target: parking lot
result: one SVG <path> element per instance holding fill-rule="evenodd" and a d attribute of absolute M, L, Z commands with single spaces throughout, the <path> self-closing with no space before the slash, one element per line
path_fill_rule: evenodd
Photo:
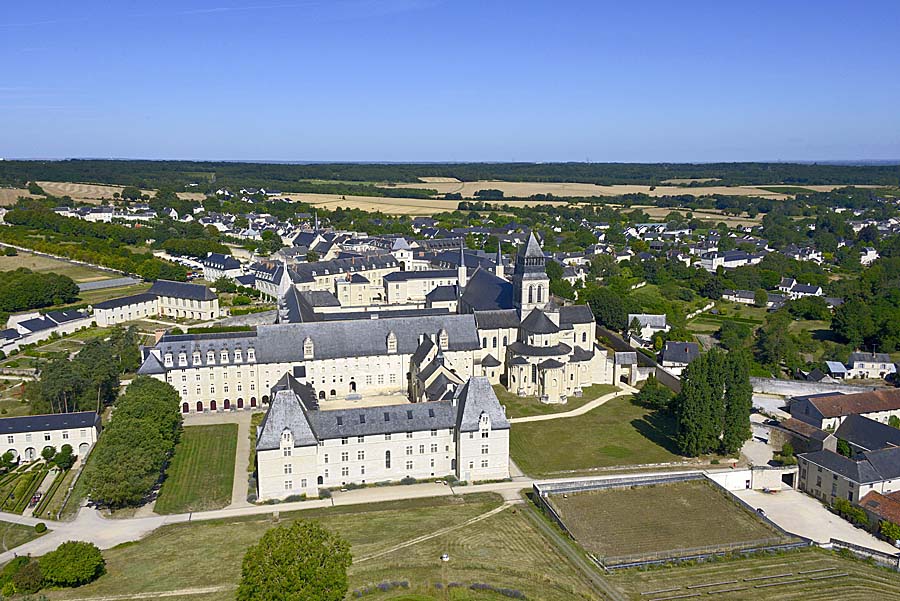
<path fill-rule="evenodd" d="M 753 490 L 741 490 L 733 493 L 754 507 L 763 509 L 767 517 L 788 532 L 826 544 L 831 537 L 889 553 L 895 553 L 899 551 L 887 543 L 876 538 L 866 531 L 858 528 L 829 511 L 817 500 L 796 490 L 786 489 L 774 494 L 769 494 Z"/>

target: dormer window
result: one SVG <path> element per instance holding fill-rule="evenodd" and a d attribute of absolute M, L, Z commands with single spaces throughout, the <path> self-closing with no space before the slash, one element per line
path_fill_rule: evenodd
<path fill-rule="evenodd" d="M 388 353 L 397 353 L 397 338 L 393 331 L 390 331 L 387 336 L 386 342 L 387 348 Z"/>
<path fill-rule="evenodd" d="M 214 364 L 215 362 L 215 356 L 214 351 L 209 351 L 207 352 L 207 356 L 206 358 L 207 364 Z"/>
<path fill-rule="evenodd" d="M 479 430 L 490 430 L 491 426 L 490 416 L 486 412 L 482 412 L 479 417 Z"/>
<path fill-rule="evenodd" d="M 179 366 L 185 366 L 187 363 L 187 357 L 186 353 L 182 352 L 180 354 L 179 352 L 178 360 Z"/>
<path fill-rule="evenodd" d="M 449 341 L 448 333 L 445 329 L 441 329 L 439 333 L 439 346 L 441 350 L 447 350 Z"/>
<path fill-rule="evenodd" d="M 311 338 L 307 336 L 304 340 L 303 345 L 303 355 L 304 359 L 312 359 L 314 355 L 314 346 L 313 342 Z"/>
<path fill-rule="evenodd" d="M 242 350 L 237 348 L 234 352 L 234 361 L 237 362 L 242 362 L 243 358 L 242 357 Z"/>
<path fill-rule="evenodd" d="M 223 349 L 220 353 L 220 362 L 223 363 L 228 363 L 229 359 L 228 351 Z"/>
<path fill-rule="evenodd" d="M 288 446 L 292 445 L 293 438 L 290 430 L 286 428 L 282 433 L 281 437 L 282 445 L 284 446 Z"/>
<path fill-rule="evenodd" d="M 255 361 L 255 351 L 252 347 L 247 350 L 247 359 L 250 363 Z"/>
<path fill-rule="evenodd" d="M 164 365 L 167 367 L 172 367 L 173 363 L 172 353 L 166 353 L 164 356 Z"/>
<path fill-rule="evenodd" d="M 195 351 L 192 355 L 192 363 L 196 365 L 201 363 L 201 354 L 199 351 Z"/>

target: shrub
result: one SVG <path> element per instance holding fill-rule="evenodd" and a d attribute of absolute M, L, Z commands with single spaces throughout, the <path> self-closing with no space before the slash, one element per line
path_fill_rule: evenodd
<path fill-rule="evenodd" d="M 307 497 L 305 493 L 301 494 L 296 494 L 287 496 L 284 500 L 284 502 L 294 502 L 305 501 Z"/>
<path fill-rule="evenodd" d="M 11 582 L 17 594 L 33 594 L 39 591 L 42 585 L 43 580 L 40 567 L 37 561 L 31 561 L 26 558 L 27 562 L 18 569 L 12 576 Z"/>
<path fill-rule="evenodd" d="M 406 476 L 400 480 L 400 484 L 407 485 L 415 484 L 417 482 L 416 479 L 409 476 Z"/>
<path fill-rule="evenodd" d="M 332 494 L 330 490 L 328 489 L 320 489 L 319 492 L 319 497 L 325 499 L 331 498 Z"/>
<path fill-rule="evenodd" d="M 0 586 L 4 587 L 9 583 L 10 583 L 14 575 L 25 565 L 31 560 L 25 556 L 17 556 L 3 567 L 0 571 Z M 5 593 L 2 594 L 5 596 L 10 596 Z"/>
<path fill-rule="evenodd" d="M 92 543 L 77 541 L 70 541 L 62 544 L 55 550 L 41 557 L 39 561 L 44 580 L 48 584 L 55 586 L 70 587 L 79 586 L 93 581 L 104 572 L 105 562 L 99 549 Z"/>
<path fill-rule="evenodd" d="M 45 523 L 41 522 L 40 522 L 36 524 L 34 528 L 36 533 L 43 533 L 47 531 L 47 527 Z"/>

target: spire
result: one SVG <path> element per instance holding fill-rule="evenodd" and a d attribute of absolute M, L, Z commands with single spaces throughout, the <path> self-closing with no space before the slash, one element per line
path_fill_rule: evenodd
<path fill-rule="evenodd" d="M 467 285 L 467 271 L 465 263 L 464 245 L 461 240 L 460 249 L 460 261 L 457 270 L 458 286 L 461 295 L 462 289 Z"/>
<path fill-rule="evenodd" d="M 314 210 L 314 232 L 318 234 L 319 228 L 319 222 L 317 212 L 317 210 Z"/>
<path fill-rule="evenodd" d="M 502 250 L 502 244 L 498 239 L 498 249 L 496 258 L 496 262 L 494 272 L 497 277 L 504 278 L 504 270 Z"/>
<path fill-rule="evenodd" d="M 527 258 L 544 258 L 544 253 L 535 235 L 533 229 L 530 233 L 529 238 L 525 246 L 520 248 L 520 252 Z"/>

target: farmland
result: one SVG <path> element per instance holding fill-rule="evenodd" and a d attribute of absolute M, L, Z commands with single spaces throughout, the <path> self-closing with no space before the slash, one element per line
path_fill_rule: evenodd
<path fill-rule="evenodd" d="M 18 251 L 17 256 L 0 256 L 0 271 L 14 270 L 23 267 L 36 272 L 51 272 L 70 277 L 77 283 L 96 281 L 120 277 L 118 273 L 99 269 L 86 265 L 77 264 L 47 256 L 30 253 L 26 251 Z"/>
<path fill-rule="evenodd" d="M 570 493 L 566 496 L 553 495 L 551 502 L 578 543 L 587 551 L 601 558 L 616 556 L 635 556 L 673 553 L 697 547 L 751 544 L 758 541 L 781 539 L 781 535 L 704 480 L 697 480 L 659 485 Z"/>
<path fill-rule="evenodd" d="M 69 196 L 78 201 L 93 204 L 99 204 L 104 199 L 113 199 L 115 194 L 121 194 L 124 186 L 63 182 L 39 181 L 38 183 L 47 194 L 55 196 Z M 179 197 L 191 200 L 202 200 L 206 196 L 201 193 L 178 192 Z M 156 190 L 142 190 L 142 193 L 152 196 Z"/>
<path fill-rule="evenodd" d="M 734 560 L 675 566 L 649 570 L 620 570 L 609 575 L 608 580 L 627 595 L 629 599 L 646 601 L 678 595 L 689 595 L 699 592 L 704 598 L 726 589 L 740 589 L 727 593 L 716 594 L 714 598 L 729 601 L 754 601 L 760 599 L 771 601 L 804 601 L 808 599 L 831 601 L 860 601 L 900 599 L 900 580 L 896 573 L 856 560 L 843 557 L 836 553 L 813 548 L 782 553 L 759 555 Z M 688 586 L 697 587 L 724 583 L 691 590 Z M 646 594 L 654 591 L 667 591 L 654 594 Z"/>
<path fill-rule="evenodd" d="M 227 506 L 231 501 L 238 427 L 237 423 L 186 427 L 177 446 L 155 506 L 155 512 L 165 514 L 218 509 Z"/>
<path fill-rule="evenodd" d="M 381 594 L 377 589 L 364 597 L 376 601 L 403 598 L 428 600 L 445 598 L 433 585 L 442 582 L 483 583 L 520 590 L 530 599 L 561 601 L 597 598 L 582 578 L 546 541 L 519 505 L 501 509 L 501 497 L 489 493 L 307 510 L 280 515 L 278 522 L 284 524 L 298 518 L 316 519 L 351 542 L 354 562 L 349 571 L 350 590 L 372 587 L 382 582 L 407 581 L 408 589 Z M 207 595 L 188 598 L 216 600 L 233 599 L 244 551 L 274 524 L 271 517 L 258 517 L 187 523 L 162 527 L 144 539 L 105 551 L 107 573 L 94 583 L 72 590 L 49 591 L 50 599 L 82 598 L 157 592 L 206 587 L 215 589 Z M 493 601 L 502 597 L 488 593 L 474 593 L 463 587 L 450 598 Z M 481 520 L 467 528 L 462 525 L 475 517 Z M 451 555 L 448 563 L 440 562 L 442 552 Z"/>
<path fill-rule="evenodd" d="M 8 206 L 13 205 L 18 201 L 19 197 L 33 197 L 26 189 L 16 188 L 0 188 L 0 206 Z"/>
<path fill-rule="evenodd" d="M 346 209 L 358 209 L 372 212 L 377 211 L 393 215 L 427 216 L 456 210 L 460 201 L 455 200 L 377 197 L 364 196 L 304 193 L 286 194 L 287 198 L 332 210 L 340 207 Z M 557 206 L 568 204 L 564 201 L 539 201 L 503 201 L 512 206 L 531 206 L 548 204 Z"/>
<path fill-rule="evenodd" d="M 672 418 L 648 410 L 633 403 L 627 395 L 611 400 L 583 415 L 546 421 L 516 424 L 510 433 L 510 457 L 526 473 L 535 477 L 567 476 L 569 472 L 585 471 L 597 468 L 681 461 L 671 437 L 674 426 Z"/>

